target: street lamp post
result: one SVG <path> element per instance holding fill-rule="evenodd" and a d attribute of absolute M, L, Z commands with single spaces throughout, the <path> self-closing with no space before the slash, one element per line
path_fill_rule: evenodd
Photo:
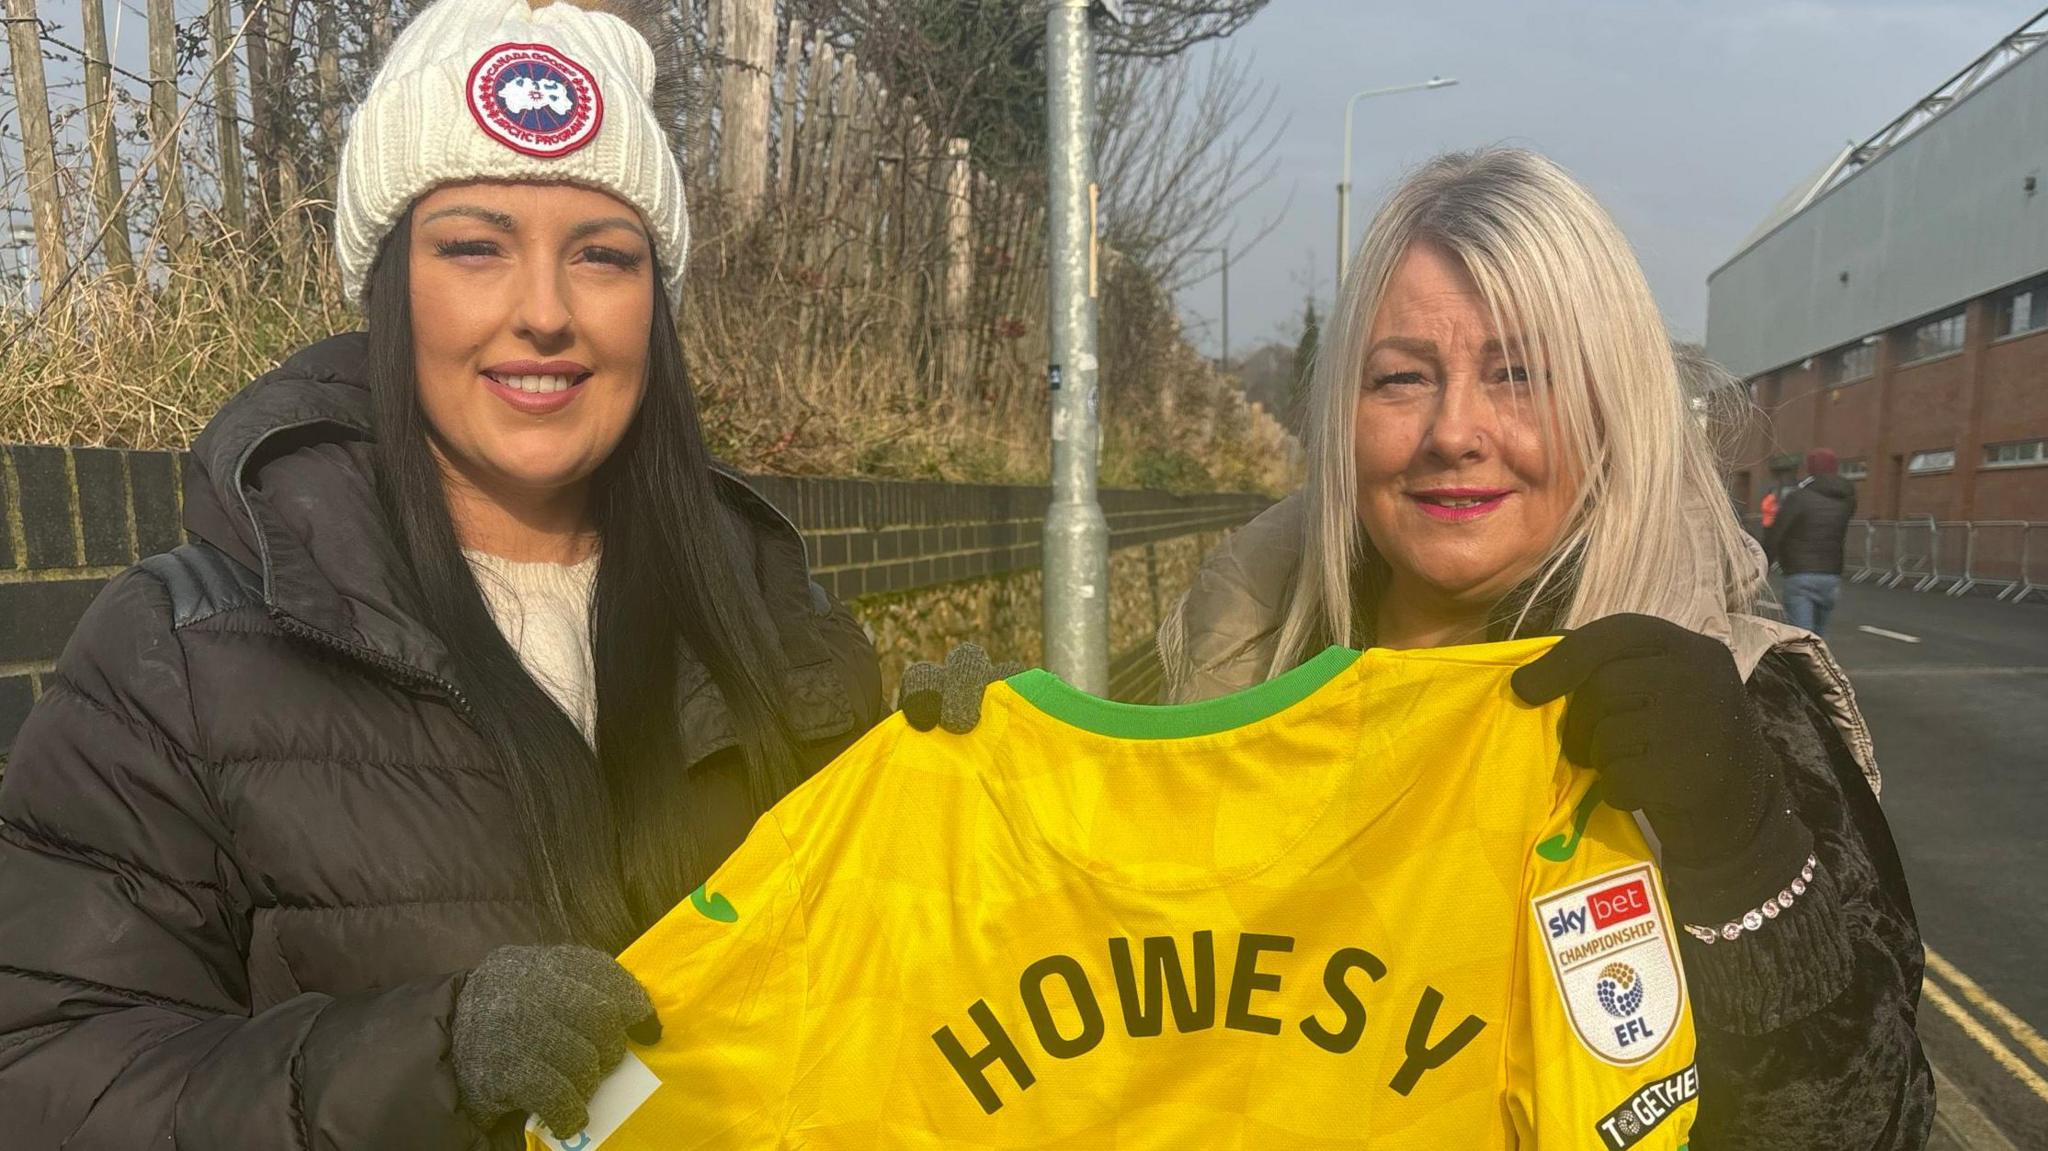
<path fill-rule="evenodd" d="M 1075 687 L 1098 696 L 1108 692 L 1109 531 L 1096 491 L 1100 438 L 1097 339 L 1097 190 L 1092 149 L 1096 122 L 1092 20 L 1122 18 L 1122 0 L 1054 0 L 1046 6 L 1049 286 L 1049 365 L 1052 495 L 1042 534 L 1044 667 Z"/>
<path fill-rule="evenodd" d="M 1365 98 L 1448 87 L 1459 83 L 1455 78 L 1433 77 L 1427 81 L 1361 91 L 1354 94 L 1347 101 L 1344 118 L 1342 175 L 1338 187 L 1338 214 L 1337 289 L 1341 295 L 1350 260 L 1349 219 L 1352 161 L 1353 114 L 1358 101 Z"/>

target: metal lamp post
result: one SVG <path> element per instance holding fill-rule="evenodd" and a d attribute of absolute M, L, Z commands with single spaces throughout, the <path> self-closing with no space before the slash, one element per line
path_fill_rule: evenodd
<path fill-rule="evenodd" d="M 1358 101 L 1366 98 L 1455 86 L 1458 79 L 1433 77 L 1428 81 L 1360 91 L 1352 95 L 1347 102 L 1344 119 L 1342 176 L 1338 185 L 1338 218 L 1337 289 L 1341 295 L 1350 259 L 1349 225 L 1352 158 L 1353 114 Z"/>
<path fill-rule="evenodd" d="M 1092 150 L 1095 122 L 1093 17 L 1121 20 L 1121 0 L 1049 0 L 1046 18 L 1048 201 L 1050 256 L 1049 315 L 1052 498 L 1043 529 L 1043 622 L 1045 667 L 1074 687 L 1099 696 L 1108 691 L 1109 529 L 1096 493 L 1100 439 L 1097 343 L 1097 191 Z"/>

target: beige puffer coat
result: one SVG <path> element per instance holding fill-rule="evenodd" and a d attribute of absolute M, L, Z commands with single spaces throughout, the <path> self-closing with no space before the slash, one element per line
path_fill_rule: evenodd
<path fill-rule="evenodd" d="M 1306 533 L 1304 497 L 1298 493 L 1284 499 L 1241 528 L 1205 559 L 1194 583 L 1162 624 L 1157 642 L 1165 673 L 1165 702 L 1185 702 L 1211 698 L 1247 688 L 1268 679 Z M 1745 680 L 1772 649 L 1782 652 L 1799 670 L 1846 743 L 1874 792 L 1882 786 L 1870 735 L 1847 678 L 1819 636 L 1775 620 L 1726 611 L 1724 589 L 1702 583 L 1691 605 L 1672 622 L 1727 643 Z M 1767 567 L 1761 548 L 1751 545 L 1755 581 L 1761 584 Z"/>

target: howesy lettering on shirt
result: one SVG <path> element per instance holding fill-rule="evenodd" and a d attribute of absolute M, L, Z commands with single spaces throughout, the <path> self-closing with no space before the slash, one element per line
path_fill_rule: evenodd
<path fill-rule="evenodd" d="M 1200 930 L 1191 936 L 1192 989 L 1176 937 L 1146 937 L 1139 941 L 1143 969 L 1142 988 L 1131 939 L 1108 939 L 1109 963 L 1126 1033 L 1136 1039 L 1163 1035 L 1169 1006 L 1176 1033 L 1211 1029 L 1217 1022 L 1217 984 L 1214 933 Z M 1018 993 L 1039 1052 L 1056 1060 L 1072 1059 L 1093 1051 L 1108 1029 L 1100 998 L 1084 967 L 1071 955 L 1053 954 L 1028 965 L 1019 978 Z M 1020 1092 L 1037 1081 L 1024 1047 L 997 1018 L 984 998 L 966 1009 L 982 1045 L 972 1051 L 952 1026 L 941 1026 L 932 1036 L 941 1054 L 986 1114 L 994 1114 L 1005 1102 L 990 1073 L 999 1065 Z M 1346 947 L 1333 952 L 1322 967 L 1322 987 L 1336 1018 L 1319 1011 L 1296 1021 L 1294 1026 L 1312 1045 L 1340 1056 L 1354 1050 L 1366 1031 L 1368 1014 L 1355 979 L 1375 984 L 1388 974 L 1384 963 L 1370 951 Z M 1280 991 L 1284 976 L 1261 966 L 1269 954 L 1292 953 L 1296 940 L 1287 936 L 1246 933 L 1239 935 L 1223 1017 L 1224 1028 L 1277 1037 L 1286 1028 L 1283 1019 L 1257 1012 L 1256 996 Z M 1409 1014 L 1404 1040 L 1404 1060 L 1387 1088 L 1406 1097 L 1428 1071 L 1441 1067 L 1465 1048 L 1487 1024 L 1471 1014 L 1439 1037 L 1437 1024 L 1445 998 L 1436 988 L 1426 986 Z M 1073 1035 L 1062 1034 L 1051 1004 L 1072 1003 L 1079 1024 Z"/>

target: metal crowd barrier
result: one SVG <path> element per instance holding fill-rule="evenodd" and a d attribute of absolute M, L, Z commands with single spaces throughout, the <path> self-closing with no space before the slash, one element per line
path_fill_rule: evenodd
<path fill-rule="evenodd" d="M 1994 593 L 1997 601 L 2019 603 L 2036 594 L 2048 599 L 2048 522 L 2009 520 L 1983 521 L 1941 521 L 1927 515 L 1904 520 L 1851 520 L 1844 541 L 1844 579 L 1852 583 L 1872 582 L 1885 588 L 1907 587 L 1915 591 L 1938 591 L 1950 597 L 1963 597 L 1980 590 Z M 1761 540 L 1764 531 L 1759 517 L 1752 513 L 1740 517 L 1745 529 Z"/>
<path fill-rule="evenodd" d="M 1948 589 L 1947 594 L 1958 597 L 1967 595 L 1976 588 L 1996 589 L 2001 600 L 2021 583 L 2025 544 L 2028 525 L 2025 521 L 1982 521 L 1967 525 L 1968 530 L 1962 577 Z"/>
<path fill-rule="evenodd" d="M 1868 577 L 1872 569 L 1875 534 L 1873 527 L 1868 521 L 1851 521 L 1844 540 L 1844 577 L 1851 582 L 1859 582 Z"/>
<path fill-rule="evenodd" d="M 1972 523 L 1960 521 L 1942 521 L 1936 523 L 1930 546 L 1929 573 L 1914 589 L 1920 591 L 1941 591 L 1947 594 L 1967 580 L 1968 546 L 1972 533 Z"/>
<path fill-rule="evenodd" d="M 2010 596 L 2010 602 L 2017 604 L 2036 592 L 2048 595 L 2048 575 L 2048 549 L 2048 524 L 2029 523 L 2022 537 L 2021 557 L 2019 565 L 2020 582 L 1997 597 L 2002 600 Z M 2034 564 L 2041 563 L 2043 570 L 2037 571 Z"/>
<path fill-rule="evenodd" d="M 1924 590 L 1933 577 L 1932 565 L 1938 530 L 1932 516 L 1917 520 L 1899 521 L 1894 526 L 1895 544 L 1892 570 L 1878 581 L 1879 586 L 1896 588 L 1912 579 L 1914 591 Z"/>
<path fill-rule="evenodd" d="M 1852 575 L 1851 582 L 1886 579 L 1894 568 L 1898 542 L 1896 523 L 1888 521 L 1870 521 L 1865 524 L 1867 531 L 1864 565 Z M 1853 531 L 1856 520 L 1850 524 Z"/>
<path fill-rule="evenodd" d="M 1881 587 L 1907 587 L 1915 591 L 1938 591 L 1950 597 L 1964 597 L 1979 589 L 1996 592 L 1994 599 L 2017 604 L 2036 594 L 2048 599 L 2048 523 L 2009 520 L 1991 521 L 1935 521 L 1931 516 L 1898 521 L 1851 520 L 1845 542 L 1845 578 L 1854 583 L 1870 581 Z"/>

